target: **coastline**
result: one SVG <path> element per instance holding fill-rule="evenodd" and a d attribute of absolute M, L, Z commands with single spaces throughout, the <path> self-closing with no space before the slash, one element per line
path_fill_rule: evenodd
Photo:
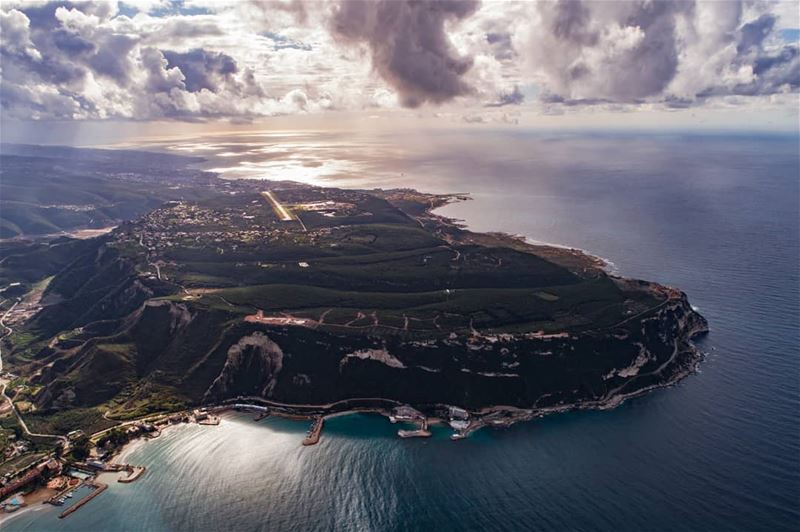
<path fill-rule="evenodd" d="M 578 410 L 607 410 L 617 407 L 629 399 L 643 395 L 657 388 L 669 387 L 695 372 L 704 355 L 690 340 L 708 329 L 703 317 L 691 311 L 702 326 L 691 328 L 678 327 L 679 333 L 672 340 L 677 351 L 679 344 L 687 361 L 670 367 L 671 371 L 662 382 L 649 383 L 629 391 L 624 390 L 640 376 L 634 377 L 603 397 L 540 407 L 535 406 L 544 396 L 528 408 L 499 405 L 490 405 L 469 411 L 469 422 L 466 426 L 454 429 L 453 439 L 460 439 L 484 427 L 507 427 L 517 423 L 552 414 Z M 413 191 L 430 202 L 416 219 L 424 227 L 428 225 L 448 242 L 504 245 L 529 252 L 566 266 L 578 275 L 594 277 L 612 273 L 617 268 L 613 262 L 581 249 L 558 244 L 540 242 L 524 235 L 516 235 L 500 232 L 477 233 L 470 230 L 467 221 L 447 217 L 436 212 L 447 205 L 472 199 L 468 194 L 430 194 Z M 401 402 L 386 398 L 353 398 L 326 404 L 286 404 L 258 397 L 243 398 L 269 407 L 271 415 L 309 421 L 356 413 L 376 413 L 389 418 L 394 408 L 402 406 Z M 152 437 L 140 436 L 118 447 L 108 463 L 120 464 Z M 420 409 L 428 420 L 448 425 L 448 421 L 440 415 L 454 404 L 412 405 Z M 677 290 L 666 287 L 668 295 L 663 304 L 677 301 L 677 305 L 689 306 L 685 296 Z M 195 405 L 223 412 L 230 407 L 223 404 Z M 671 358 L 659 368 L 657 374 L 673 362 Z M 169 423 L 160 427 L 161 432 L 174 424 Z M 386 190 L 383 194 L 390 195 L 398 191 Z M 661 304 L 645 312 L 661 308 Z M 161 417 L 175 412 L 165 412 Z"/>
<path fill-rule="evenodd" d="M 451 217 L 435 212 L 452 204 L 474 200 L 467 192 L 458 194 L 430 194 L 440 201 L 436 204 L 432 204 L 426 213 L 431 217 L 437 218 L 442 222 L 458 230 L 464 230 L 475 235 L 489 235 L 514 243 L 519 243 L 533 251 L 561 251 L 580 256 L 611 275 L 618 275 L 619 271 L 615 261 L 599 256 L 588 250 L 557 243 L 542 241 L 523 234 L 514 234 L 501 231 L 489 231 L 482 233 L 477 233 L 471 228 L 468 220 Z"/>
<path fill-rule="evenodd" d="M 36 512 L 40 512 L 50 510 L 56 511 L 54 507 L 41 502 L 34 504 L 29 504 L 11 513 L 0 512 L 0 529 L 19 516 L 25 515 Z"/>
<path fill-rule="evenodd" d="M 518 423 L 526 422 L 552 415 L 585 410 L 611 410 L 620 406 L 628 400 L 643 396 L 654 390 L 675 386 L 685 378 L 697 372 L 699 364 L 706 355 L 690 340 L 708 331 L 706 327 L 697 327 L 690 330 L 685 338 L 688 349 L 683 352 L 691 361 L 665 381 L 593 401 L 582 401 L 547 407 L 522 408 L 503 405 L 493 405 L 475 410 L 468 410 L 472 417 L 468 426 L 461 431 L 455 431 L 452 440 L 463 439 L 483 428 L 507 428 Z M 356 414 L 377 414 L 389 421 L 393 415 L 392 409 L 382 407 L 356 407 L 337 409 L 337 404 L 355 401 L 382 401 L 397 403 L 393 400 L 377 398 L 354 398 L 329 404 L 307 405 L 296 405 L 296 409 L 289 405 L 254 397 L 247 400 L 257 403 L 272 405 L 276 404 L 285 411 L 271 412 L 270 415 L 293 421 L 312 422 L 320 417 L 324 421 L 334 418 Z M 155 439 L 142 436 L 123 444 L 109 462 L 116 464 L 121 463 L 136 450 Z M 434 414 L 426 414 L 427 424 L 449 427 L 448 421 Z M 222 421 L 228 411 L 234 410 L 232 406 L 220 405 L 206 405 L 207 408 L 213 408 Z M 452 405 L 438 404 L 420 408 L 428 412 L 447 408 Z M 180 426 L 184 424 L 171 424 L 161 428 L 162 433 L 167 428 Z M 499 414 L 503 416 L 502 420 L 493 419 Z M 298 445 L 303 445 L 299 439 Z"/>
<path fill-rule="evenodd" d="M 665 380 L 628 391 L 622 390 L 636 379 L 626 382 L 617 393 L 599 399 L 579 401 L 552 406 L 524 408 L 499 405 L 493 405 L 470 411 L 471 419 L 468 428 L 455 432 L 462 438 L 485 426 L 502 427 L 548 415 L 576 410 L 607 410 L 615 408 L 630 399 L 641 396 L 653 390 L 672 386 L 695 372 L 705 354 L 690 341 L 698 335 L 709 331 L 703 317 L 691 310 L 699 325 L 690 328 L 674 338 L 675 346 L 682 345 L 685 357 L 690 361 L 680 366 Z M 467 193 L 431 194 L 414 190 L 414 192 L 429 199 L 429 205 L 417 220 L 423 225 L 432 223 L 443 236 L 468 240 L 485 238 L 568 264 L 585 275 L 593 275 L 591 269 L 598 269 L 611 276 L 627 279 L 616 275 L 616 266 L 613 261 L 594 255 L 583 249 L 538 241 L 526 236 L 499 232 L 477 233 L 472 231 L 466 221 L 447 217 L 436 212 L 447 205 L 472 199 Z M 271 415 L 290 419 L 308 421 L 358 413 L 376 413 L 388 418 L 392 415 L 392 408 L 402 405 L 398 401 L 386 398 L 351 398 L 327 404 L 288 404 L 257 397 L 236 398 L 269 407 Z M 147 442 L 149 438 L 142 436 L 124 445 L 112 460 L 118 463 L 123 460 L 135 449 Z M 428 419 L 447 425 L 447 421 L 439 418 L 438 412 L 452 405 L 437 404 L 433 405 L 415 405 L 426 412 Z M 690 307 L 684 293 L 670 287 L 664 287 L 670 292 L 679 294 L 678 303 Z M 231 407 L 224 404 L 196 405 L 211 409 L 217 409 L 220 414 Z M 677 299 L 670 295 L 663 304 Z"/>

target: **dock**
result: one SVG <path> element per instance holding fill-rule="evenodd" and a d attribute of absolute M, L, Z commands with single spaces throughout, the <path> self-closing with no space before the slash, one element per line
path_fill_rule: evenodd
<path fill-rule="evenodd" d="M 315 418 L 309 431 L 306 437 L 302 443 L 305 446 L 316 445 L 319 441 L 324 422 L 324 418 L 321 416 Z"/>
<path fill-rule="evenodd" d="M 93 486 L 94 490 L 85 497 L 62 512 L 59 516 L 60 520 L 68 516 L 72 513 L 76 511 L 105 490 L 108 486 L 102 482 L 94 481 L 92 482 L 87 482 L 86 485 Z"/>

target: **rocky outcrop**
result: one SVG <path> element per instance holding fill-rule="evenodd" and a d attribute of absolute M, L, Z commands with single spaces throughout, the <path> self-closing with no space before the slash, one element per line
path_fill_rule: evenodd
<path fill-rule="evenodd" d="M 228 349 L 225 363 L 219 376 L 212 382 L 205 395 L 205 400 L 209 401 L 237 395 L 271 397 L 283 365 L 283 353 L 280 347 L 265 334 L 257 332 L 242 338 Z"/>

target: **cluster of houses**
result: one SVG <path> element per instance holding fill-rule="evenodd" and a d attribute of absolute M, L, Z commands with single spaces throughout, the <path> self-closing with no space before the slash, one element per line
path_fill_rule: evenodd
<path fill-rule="evenodd" d="M 50 458 L 38 463 L 31 464 L 26 470 L 19 472 L 13 480 L 4 484 L 0 489 L 0 507 L 6 512 L 13 512 L 25 505 L 25 501 L 24 496 L 17 492 L 27 487 L 42 478 L 47 479 L 61 474 L 62 469 L 62 465 L 60 461 Z"/>
<path fill-rule="evenodd" d="M 416 431 L 399 431 L 400 437 L 419 436 L 429 436 L 430 434 L 427 430 L 427 421 L 425 415 L 407 404 L 393 409 L 392 413 L 389 417 L 390 422 L 395 423 L 421 423 L 421 428 Z M 462 408 L 454 406 L 448 406 L 445 412 L 447 423 L 455 432 L 450 439 L 461 439 L 466 437 L 466 432 L 470 426 L 470 416 L 468 411 Z"/>
<path fill-rule="evenodd" d="M 22 455 L 30 451 L 32 443 L 24 439 L 17 439 L 15 434 L 11 433 L 6 436 L 8 443 L 2 450 L 3 460 L 6 461 Z"/>

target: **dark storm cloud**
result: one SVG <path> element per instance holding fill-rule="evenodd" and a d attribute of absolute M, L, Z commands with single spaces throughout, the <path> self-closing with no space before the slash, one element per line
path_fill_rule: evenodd
<path fill-rule="evenodd" d="M 445 22 L 462 20 L 474 12 L 479 4 L 472 0 L 381 0 L 377 1 L 359 0 L 343 0 L 335 9 L 332 26 L 335 35 L 343 41 L 351 43 L 366 43 L 370 48 L 373 67 L 387 82 L 398 91 L 402 105 L 414 108 L 426 102 L 441 103 L 460 95 L 471 93 L 471 88 L 462 78 L 472 65 L 472 59 L 468 57 L 459 57 L 454 50 L 445 32 Z"/>
<path fill-rule="evenodd" d="M 168 68 L 178 67 L 185 78 L 186 89 L 190 92 L 197 92 L 203 89 L 217 92 L 218 88 L 229 76 L 239 71 L 236 61 L 229 55 L 218 52 L 211 52 L 201 49 L 195 49 L 188 52 L 182 53 L 167 50 L 162 52 L 168 63 Z"/>

